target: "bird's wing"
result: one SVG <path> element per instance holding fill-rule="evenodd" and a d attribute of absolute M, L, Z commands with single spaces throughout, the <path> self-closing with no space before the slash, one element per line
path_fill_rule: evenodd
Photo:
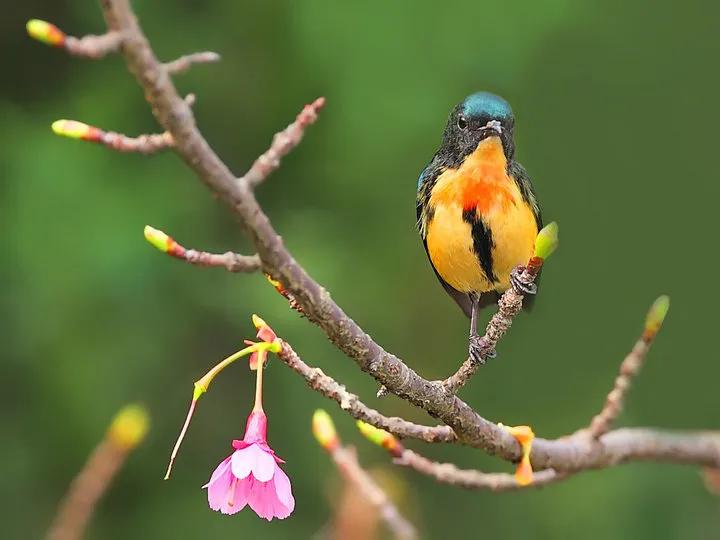
<path fill-rule="evenodd" d="M 416 204 L 417 214 L 417 227 L 424 242 L 427 232 L 426 227 L 428 222 L 431 217 L 429 210 L 429 201 L 433 187 L 437 179 L 445 168 L 440 157 L 437 153 L 419 176 L 417 186 Z"/>
<path fill-rule="evenodd" d="M 541 211 L 536 197 L 534 188 L 529 175 L 522 165 L 513 161 L 510 168 L 510 174 L 517 183 L 523 198 L 530 206 L 536 221 L 538 232 L 542 229 L 543 225 Z M 526 295 L 523 302 L 524 309 L 531 311 L 533 307 L 535 299 L 535 295 Z M 535 280 L 535 284 L 539 284 L 541 275 L 539 273 Z"/>
<path fill-rule="evenodd" d="M 509 171 L 510 175 L 515 181 L 517 183 L 523 198 L 531 208 L 537 224 L 538 232 L 543 227 L 541 211 L 538 203 L 533 185 L 529 175 L 522 165 L 512 160 Z"/>
<path fill-rule="evenodd" d="M 457 303 L 467 317 L 471 317 L 471 301 L 467 294 L 458 291 L 443 280 L 435 268 L 429 253 L 427 246 L 427 223 L 431 218 L 428 205 L 433 183 L 442 171 L 442 167 L 436 154 L 428 165 L 419 176 L 416 206 L 417 212 L 417 227 L 423 242 L 423 246 L 430 262 L 430 264 L 438 280 L 446 291 Z"/>

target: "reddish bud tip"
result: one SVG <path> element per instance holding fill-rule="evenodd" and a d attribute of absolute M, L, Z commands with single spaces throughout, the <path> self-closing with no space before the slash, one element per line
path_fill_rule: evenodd
<path fill-rule="evenodd" d="M 31 19 L 26 24 L 26 29 L 29 36 L 34 39 L 48 45 L 58 47 L 64 44 L 66 36 L 57 26 L 42 20 L 36 19 Z"/>
<path fill-rule="evenodd" d="M 103 131 L 97 128 L 84 123 L 73 120 L 66 120 L 64 119 L 55 121 L 51 126 L 54 133 L 58 135 L 70 138 L 94 142 L 100 141 L 103 135 Z"/>
<path fill-rule="evenodd" d="M 661 328 L 669 309 L 670 301 L 669 296 L 665 295 L 662 295 L 655 300 L 647 314 L 645 325 L 644 334 L 646 338 L 653 338 Z"/>
<path fill-rule="evenodd" d="M 358 420 L 356 424 L 361 433 L 370 441 L 377 445 L 382 447 L 395 457 L 399 457 L 405 449 L 395 436 L 384 430 L 371 425 L 360 420 Z"/>
<path fill-rule="evenodd" d="M 146 225 L 144 229 L 144 235 L 146 240 L 153 246 L 164 253 L 168 253 L 170 250 L 171 244 L 175 242 L 166 234 L 162 231 L 154 228 L 148 225 Z"/>

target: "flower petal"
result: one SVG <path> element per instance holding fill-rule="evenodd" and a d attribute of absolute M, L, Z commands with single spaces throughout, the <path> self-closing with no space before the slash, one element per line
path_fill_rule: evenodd
<path fill-rule="evenodd" d="M 263 451 L 258 447 L 259 452 L 252 469 L 252 473 L 256 480 L 263 482 L 270 481 L 275 473 L 277 466 L 273 455 L 264 451 Z"/>
<path fill-rule="evenodd" d="M 284 471 L 278 467 L 274 476 L 274 485 L 277 497 L 280 502 L 287 512 L 287 514 L 283 516 L 276 513 L 277 517 L 283 518 L 290 514 L 294 510 L 295 502 L 292 492 L 290 480 Z"/>
<path fill-rule="evenodd" d="M 272 479 L 275 471 L 276 465 L 273 454 L 266 451 L 257 444 L 251 444 L 244 449 L 236 450 L 232 455 L 231 464 L 233 475 L 240 479 L 246 478 L 251 471 L 256 479 L 261 482 L 266 482 Z"/>
<path fill-rule="evenodd" d="M 210 480 L 203 488 L 208 488 L 208 503 L 211 509 L 217 511 L 222 510 L 227 501 L 229 489 L 234 478 L 230 469 L 230 459 L 229 457 L 216 468 Z"/>
<path fill-rule="evenodd" d="M 274 485 L 270 482 L 261 482 L 255 481 L 249 494 L 248 503 L 258 516 L 271 521 L 275 514 L 274 509 L 277 498 L 274 491 Z"/>
<path fill-rule="evenodd" d="M 233 475 L 239 479 L 242 479 L 248 476 L 252 470 L 258 454 L 263 454 L 262 450 L 258 449 L 254 443 L 244 448 L 235 451 L 231 457 L 231 466 Z"/>
<path fill-rule="evenodd" d="M 244 509 L 247 504 L 247 496 L 249 485 L 252 479 L 251 476 L 243 480 L 239 480 L 233 477 L 235 484 L 233 488 L 232 484 L 226 495 L 225 503 L 221 509 L 221 512 L 225 514 L 232 515 Z"/>
<path fill-rule="evenodd" d="M 224 474 L 225 474 L 229 466 L 230 466 L 231 456 L 229 456 L 219 464 L 213 472 L 209 481 L 202 488 L 206 488 L 210 486 L 214 483 Z"/>

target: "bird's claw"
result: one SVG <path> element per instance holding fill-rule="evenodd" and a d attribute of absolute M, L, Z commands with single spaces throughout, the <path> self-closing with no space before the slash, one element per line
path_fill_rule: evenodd
<path fill-rule="evenodd" d="M 511 271 L 510 276 L 510 283 L 514 290 L 520 294 L 527 295 L 535 295 L 537 292 L 537 285 L 533 282 L 528 283 L 521 279 L 521 276 L 525 269 L 523 266 L 518 266 Z"/>
<path fill-rule="evenodd" d="M 481 364 L 485 364 L 486 360 L 494 358 L 497 356 L 495 349 L 489 345 L 486 338 L 478 335 L 471 335 L 469 338 L 469 356 L 472 361 Z"/>

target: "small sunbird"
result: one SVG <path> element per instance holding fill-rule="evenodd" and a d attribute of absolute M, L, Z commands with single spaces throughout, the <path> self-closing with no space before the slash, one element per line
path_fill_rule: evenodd
<path fill-rule="evenodd" d="M 469 96 L 452 110 L 445 128 L 441 146 L 420 175 L 417 188 L 417 210 L 418 228 L 427 254 L 440 283 L 470 319 L 469 352 L 471 359 L 481 361 L 477 319 L 479 309 L 497 301 L 500 294 L 512 286 L 526 294 L 534 294 L 537 286 L 521 283 L 516 267 L 524 264 L 533 256 L 535 239 L 542 226 L 541 213 L 529 175 L 515 159 L 514 118 L 510 104 L 500 96 L 485 92 L 478 92 Z"/>

